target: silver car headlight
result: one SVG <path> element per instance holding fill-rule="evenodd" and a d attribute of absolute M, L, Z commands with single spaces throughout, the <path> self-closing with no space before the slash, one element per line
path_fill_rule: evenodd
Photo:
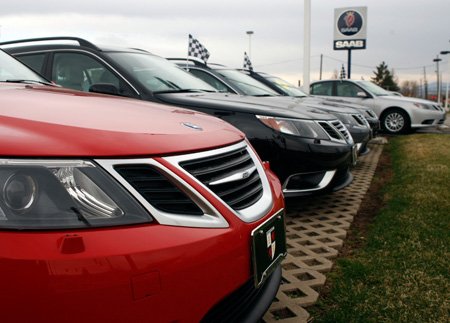
<path fill-rule="evenodd" d="M 123 225 L 151 222 L 151 216 L 105 171 L 89 160 L 38 160 L 16 159 L 0 159 L 0 229 L 61 229 Z"/>
<path fill-rule="evenodd" d="M 256 115 L 256 117 L 265 125 L 279 132 L 300 137 L 315 139 L 328 140 L 329 138 L 325 131 L 313 120 L 307 120 L 286 118 L 267 116 Z"/>
<path fill-rule="evenodd" d="M 417 103 L 413 103 L 414 106 L 421 109 L 431 110 L 433 109 L 432 106 L 426 105 L 428 104 Z"/>

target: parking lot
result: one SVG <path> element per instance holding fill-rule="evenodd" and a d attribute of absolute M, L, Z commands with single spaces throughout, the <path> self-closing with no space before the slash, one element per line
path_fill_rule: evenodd
<path fill-rule="evenodd" d="M 358 163 L 352 172 L 354 179 L 351 185 L 344 189 L 330 194 L 319 196 L 287 201 L 287 224 L 286 222 L 288 255 L 283 263 L 283 280 L 275 301 L 264 317 L 264 322 L 307 322 L 310 316 L 307 309 L 317 301 L 321 287 L 325 284 L 327 273 L 332 269 L 334 262 L 345 242 L 348 231 L 369 188 L 385 143 L 389 140 L 384 137 L 378 137 L 370 142 L 371 151 L 367 155 L 360 157 Z M 437 133 L 450 134 L 450 120 L 446 119 L 446 124 L 437 129 L 427 130 L 426 133 Z"/>

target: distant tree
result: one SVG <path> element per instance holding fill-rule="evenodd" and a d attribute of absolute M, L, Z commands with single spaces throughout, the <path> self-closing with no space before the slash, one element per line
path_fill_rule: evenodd
<path fill-rule="evenodd" d="M 395 80 L 394 73 L 390 71 L 389 70 L 387 64 L 383 61 L 381 64 L 376 67 L 376 71 L 374 71 L 375 76 L 372 79 L 373 82 L 385 89 L 389 91 L 399 91 L 400 89 Z"/>
<path fill-rule="evenodd" d="M 400 91 L 404 96 L 413 97 L 418 97 L 419 87 L 417 81 L 412 81 L 406 80 L 402 82 Z"/>
<path fill-rule="evenodd" d="M 338 79 L 339 77 L 338 71 L 336 68 L 333 72 L 333 75 L 332 73 L 331 79 Z"/>

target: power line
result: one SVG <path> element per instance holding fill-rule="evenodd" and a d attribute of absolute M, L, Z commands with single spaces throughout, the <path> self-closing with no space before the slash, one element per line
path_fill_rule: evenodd
<path fill-rule="evenodd" d="M 262 67 L 278 65 L 295 62 L 300 62 L 304 60 L 302 58 L 298 58 L 296 59 L 295 59 L 280 61 L 267 64 L 256 65 L 254 66 L 260 68 Z M 433 63 L 428 65 L 413 66 L 407 67 L 391 67 L 391 69 L 398 70 L 406 71 L 409 70 L 421 70 L 425 67 L 428 68 L 432 68 L 434 67 Z M 346 63 L 346 61 L 341 59 L 330 56 L 323 54 L 323 57 L 335 61 L 339 63 Z M 373 69 L 377 66 L 375 65 L 371 66 L 367 65 L 359 64 L 352 63 L 352 65 L 361 68 Z M 317 58 L 321 56 L 322 55 L 312 55 L 311 58 Z"/>

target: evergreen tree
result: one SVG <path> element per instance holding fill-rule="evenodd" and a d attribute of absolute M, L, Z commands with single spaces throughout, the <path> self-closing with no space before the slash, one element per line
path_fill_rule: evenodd
<path fill-rule="evenodd" d="M 391 91 L 399 91 L 399 87 L 394 79 L 394 73 L 389 71 L 387 64 L 383 61 L 381 64 L 376 67 L 376 71 L 374 71 L 375 76 L 372 79 L 373 82 L 385 89 Z"/>

